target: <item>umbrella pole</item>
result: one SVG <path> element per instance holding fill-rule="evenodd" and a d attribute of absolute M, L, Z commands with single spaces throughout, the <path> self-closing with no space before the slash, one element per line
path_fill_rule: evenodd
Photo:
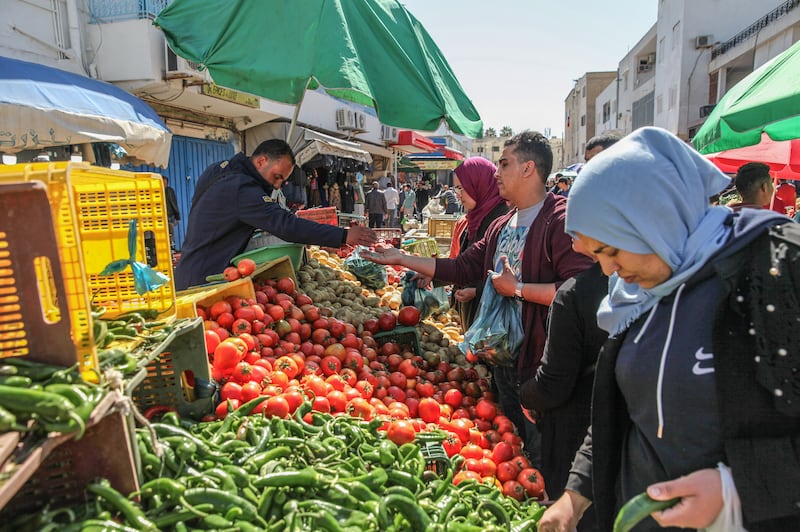
<path fill-rule="evenodd" d="M 306 92 L 310 84 L 312 78 L 309 77 L 304 88 L 300 101 L 296 104 L 292 119 L 287 136 L 287 142 L 290 142 L 294 130 L 298 119 L 300 109 Z"/>

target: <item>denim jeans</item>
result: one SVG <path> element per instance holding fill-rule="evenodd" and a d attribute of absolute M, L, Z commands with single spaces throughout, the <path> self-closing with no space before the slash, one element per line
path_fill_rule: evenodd
<path fill-rule="evenodd" d="M 514 424 L 524 444 L 524 451 L 530 461 L 532 466 L 537 468 L 541 467 L 541 436 L 537 426 L 528 420 L 522 411 L 519 396 L 519 381 L 516 367 L 495 366 L 493 370 L 493 376 L 497 387 L 499 403 L 504 413 Z"/>

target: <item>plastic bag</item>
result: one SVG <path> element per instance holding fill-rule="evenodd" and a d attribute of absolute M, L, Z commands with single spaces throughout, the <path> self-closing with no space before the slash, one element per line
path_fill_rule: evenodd
<path fill-rule="evenodd" d="M 430 290 L 418 287 L 417 282 L 413 278 L 417 273 L 413 271 L 407 271 L 403 278 L 401 298 L 403 306 L 415 306 L 420 312 L 420 319 L 424 319 L 432 314 L 446 312 L 449 308 L 449 299 L 444 286 L 435 287 Z"/>
<path fill-rule="evenodd" d="M 384 288 L 387 284 L 387 274 L 384 266 L 365 259 L 360 256 L 360 251 L 366 249 L 362 246 L 358 246 L 344 262 L 346 270 L 350 272 L 366 287 L 373 290 Z"/>
<path fill-rule="evenodd" d="M 491 364 L 503 366 L 512 366 L 516 363 L 524 336 L 520 305 L 515 299 L 502 296 L 497 293 L 489 275 L 485 283 L 476 319 L 464 335 L 464 340 L 459 346 L 463 353 L 471 352 L 475 355 Z"/>

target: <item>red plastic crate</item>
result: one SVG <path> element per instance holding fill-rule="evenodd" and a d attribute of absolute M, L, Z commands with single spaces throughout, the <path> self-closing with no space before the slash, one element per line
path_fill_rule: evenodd
<path fill-rule="evenodd" d="M 296 215 L 301 218 L 313 221 L 319 223 L 338 226 L 338 219 L 336 207 L 326 207 L 322 208 L 304 209 L 296 212 Z"/>

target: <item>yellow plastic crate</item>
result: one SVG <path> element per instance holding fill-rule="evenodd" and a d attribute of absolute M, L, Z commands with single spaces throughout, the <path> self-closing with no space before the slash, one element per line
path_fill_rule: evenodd
<path fill-rule="evenodd" d="M 425 257 L 437 257 L 439 253 L 439 247 L 435 238 L 422 238 L 420 239 L 403 243 L 401 247 L 405 251 Z"/>
<path fill-rule="evenodd" d="M 91 302 L 106 308 L 108 317 L 136 310 L 151 309 L 174 316 L 175 295 L 173 276 L 172 256 L 162 180 L 158 174 L 126 172 L 82 164 L 69 167 L 69 179 Z M 112 261 L 129 258 L 128 243 L 129 222 L 132 218 L 137 220 L 138 235 L 136 261 L 147 264 L 168 277 L 169 281 L 157 290 L 140 295 L 136 292 L 133 274 L 130 269 L 108 276 L 99 276 L 100 272 Z"/>
<path fill-rule="evenodd" d="M 457 220 L 458 219 L 450 216 L 431 216 L 428 220 L 428 236 L 435 238 L 451 238 Z"/>
<path fill-rule="evenodd" d="M 38 181 L 43 182 L 47 187 L 47 193 L 58 243 L 58 251 L 70 320 L 70 329 L 72 340 L 75 345 L 84 377 L 90 380 L 97 380 L 97 361 L 94 342 L 87 283 L 79 235 L 77 229 L 75 211 L 71 199 L 67 176 L 68 172 L 65 164 L 45 163 L 0 166 L 0 183 Z"/>
<path fill-rule="evenodd" d="M 197 317 L 197 306 L 208 306 L 229 296 L 238 296 L 244 298 L 255 298 L 255 292 L 252 281 L 249 276 L 232 282 L 222 283 L 197 287 L 182 291 L 177 294 L 176 303 L 176 312 L 178 318 L 190 318 Z"/>

